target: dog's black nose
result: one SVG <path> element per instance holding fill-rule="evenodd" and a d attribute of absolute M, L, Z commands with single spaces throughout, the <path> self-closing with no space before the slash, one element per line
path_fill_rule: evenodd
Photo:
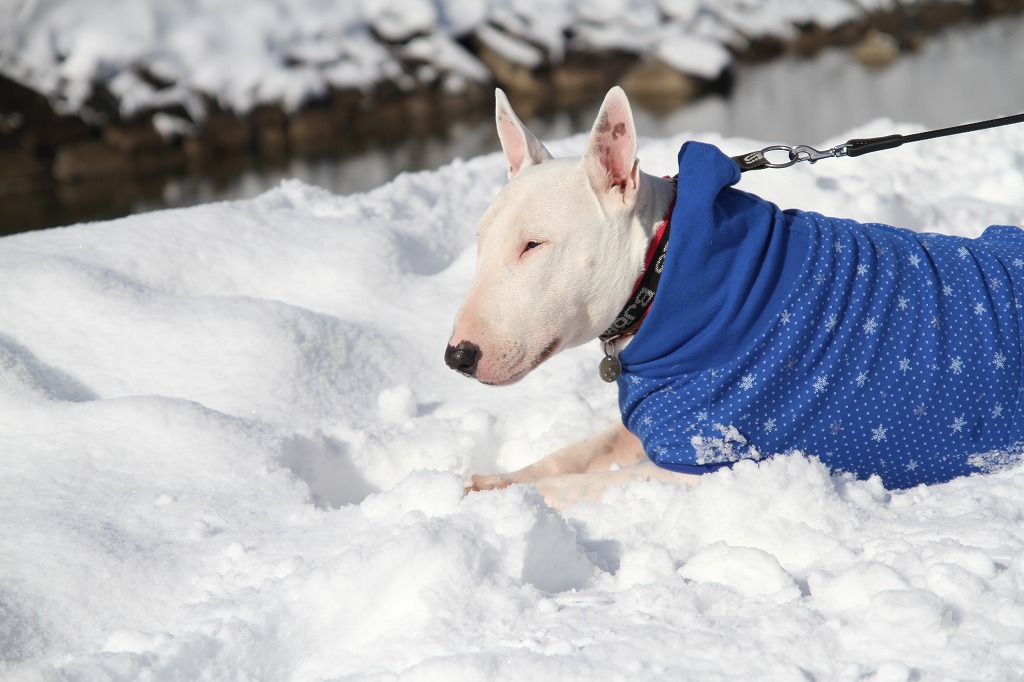
<path fill-rule="evenodd" d="M 445 354 L 445 362 L 451 368 L 459 372 L 468 376 L 475 376 L 478 361 L 481 355 L 479 347 L 472 343 L 467 341 L 463 341 L 455 346 L 448 345 Z"/>

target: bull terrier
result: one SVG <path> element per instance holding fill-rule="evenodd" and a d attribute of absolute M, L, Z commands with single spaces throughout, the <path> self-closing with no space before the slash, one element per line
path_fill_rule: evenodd
<path fill-rule="evenodd" d="M 926 233 L 781 208 L 734 187 L 741 177 L 738 165 L 715 147 L 691 141 L 682 146 L 676 178 L 655 177 L 639 170 L 636 130 L 628 101 L 621 88 L 612 88 L 602 104 L 582 157 L 555 159 L 517 117 L 500 89 L 496 93 L 496 122 L 510 180 L 480 220 L 477 272 L 456 318 L 444 359 L 451 368 L 496 387 L 516 382 L 560 350 L 601 339 L 603 377 L 618 384 L 621 422 L 602 434 L 560 450 L 516 472 L 469 477 L 466 490 L 484 490 L 531 482 L 554 507 L 601 498 L 609 485 L 653 478 L 694 485 L 703 475 L 742 460 L 798 452 L 817 457 L 833 470 L 864 478 L 877 475 L 890 489 L 936 483 L 1018 461 L 1023 451 L 1021 306 L 1024 298 L 1024 231 L 1014 226 L 992 225 L 977 240 Z"/>

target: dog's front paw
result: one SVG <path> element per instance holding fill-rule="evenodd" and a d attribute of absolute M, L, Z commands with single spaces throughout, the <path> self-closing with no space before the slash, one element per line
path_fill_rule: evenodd
<path fill-rule="evenodd" d="M 598 474 L 574 474 L 549 476 L 533 481 L 527 481 L 512 474 L 495 474 L 491 475 L 474 475 L 467 478 L 464 483 L 466 493 L 480 491 L 502 489 L 516 483 L 533 483 L 547 504 L 555 509 L 561 510 L 570 505 L 582 502 L 593 502 L 600 501 L 607 483 L 606 478 Z"/>
<path fill-rule="evenodd" d="M 560 510 L 569 505 L 588 498 L 587 492 L 571 484 L 578 476 L 555 476 L 542 479 L 534 482 L 538 491 L 549 506 Z M 524 482 L 509 474 L 495 474 L 491 475 L 473 475 L 464 480 L 465 493 L 503 489 L 513 484 Z"/>
<path fill-rule="evenodd" d="M 506 474 L 495 474 L 491 475 L 473 475 L 464 480 L 464 488 L 467 493 L 477 491 L 492 490 L 505 488 L 516 482 L 512 477 Z"/>

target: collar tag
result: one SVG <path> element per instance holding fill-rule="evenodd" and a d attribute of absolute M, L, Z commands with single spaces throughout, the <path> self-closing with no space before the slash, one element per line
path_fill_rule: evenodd
<path fill-rule="evenodd" d="M 621 374 L 621 364 L 617 356 L 618 353 L 615 345 L 614 340 L 607 340 L 603 345 L 605 356 L 600 363 L 599 368 L 600 377 L 607 383 L 613 383 L 618 379 Z"/>

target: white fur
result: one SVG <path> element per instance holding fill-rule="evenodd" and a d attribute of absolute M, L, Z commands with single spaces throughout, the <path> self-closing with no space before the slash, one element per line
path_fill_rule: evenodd
<path fill-rule="evenodd" d="M 448 349 L 475 348 L 475 366 L 462 370 L 487 384 L 502 385 L 516 382 L 554 353 L 592 340 L 609 327 L 628 298 L 639 275 L 656 225 L 666 214 L 674 197 L 673 183 L 641 172 L 636 156 L 637 140 L 630 106 L 622 89 L 615 87 L 606 95 L 582 157 L 555 159 L 514 114 L 503 92 L 496 91 L 496 124 L 509 169 L 509 181 L 480 220 L 477 270 L 470 291 L 457 314 Z M 656 477 L 690 481 L 698 477 L 671 473 L 648 462 L 638 441 L 619 424 L 613 431 L 562 450 L 516 473 L 472 477 L 468 489 L 499 488 L 514 483 L 535 483 L 551 504 L 559 506 L 584 499 L 598 499 L 607 485 L 628 479 Z M 629 468 L 610 472 L 612 464 Z"/>

